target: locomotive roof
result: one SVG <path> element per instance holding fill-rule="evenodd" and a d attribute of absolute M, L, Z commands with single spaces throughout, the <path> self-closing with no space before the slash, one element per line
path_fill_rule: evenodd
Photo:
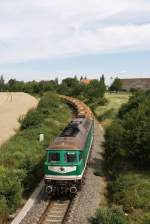
<path fill-rule="evenodd" d="M 73 120 L 68 124 L 68 125 L 62 132 L 48 148 L 48 150 L 65 150 L 63 149 L 72 150 L 82 150 L 84 146 L 89 129 L 90 130 L 92 123 L 93 122 L 89 119 L 85 118 L 77 118 Z"/>

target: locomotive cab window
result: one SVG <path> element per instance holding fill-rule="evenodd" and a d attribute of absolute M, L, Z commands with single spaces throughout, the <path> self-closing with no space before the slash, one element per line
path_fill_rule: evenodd
<path fill-rule="evenodd" d="M 60 153 L 49 153 L 48 160 L 48 162 L 59 162 L 60 160 Z"/>
<path fill-rule="evenodd" d="M 65 153 L 65 162 L 72 163 L 77 161 L 77 158 L 76 153 L 71 153 L 67 152 L 69 153 Z"/>

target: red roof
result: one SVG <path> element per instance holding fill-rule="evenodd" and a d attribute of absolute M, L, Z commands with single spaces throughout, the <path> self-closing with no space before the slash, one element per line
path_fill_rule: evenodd
<path fill-rule="evenodd" d="M 82 79 L 81 82 L 85 84 L 90 84 L 93 80 L 86 79 Z"/>

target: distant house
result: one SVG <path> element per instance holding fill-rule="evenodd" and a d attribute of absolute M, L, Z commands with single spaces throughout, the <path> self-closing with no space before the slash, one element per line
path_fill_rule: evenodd
<path fill-rule="evenodd" d="M 141 89 L 146 90 L 150 89 L 150 78 L 135 78 L 131 79 L 120 79 L 122 83 L 122 89 L 128 91 L 132 89 Z"/>
<path fill-rule="evenodd" d="M 85 79 L 81 79 L 80 81 L 85 84 L 89 84 L 94 80 Z"/>

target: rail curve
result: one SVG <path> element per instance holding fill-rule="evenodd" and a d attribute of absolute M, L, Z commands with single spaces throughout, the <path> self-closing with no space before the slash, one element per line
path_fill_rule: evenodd
<path fill-rule="evenodd" d="M 17 215 L 23 216 L 21 217 L 17 217 L 13 220 L 12 224 L 20 224 L 18 223 L 25 224 L 31 223 L 34 224 L 53 224 L 51 223 L 58 224 L 63 224 L 68 216 L 70 212 L 74 202 L 74 198 L 64 197 L 58 197 L 52 196 L 47 199 L 45 199 L 45 195 L 44 191 L 45 191 L 44 187 L 44 183 L 42 183 L 42 184 L 38 191 L 39 192 L 33 200 L 32 195 L 28 200 L 28 201 L 32 201 L 30 208 L 22 208 L 23 212 Z M 93 113 L 91 111 L 88 106 L 81 101 L 72 97 L 66 96 L 61 96 L 63 95 L 59 96 L 68 104 L 72 106 L 77 111 L 76 115 L 79 119 L 80 118 L 84 117 L 89 119 L 92 120 L 94 119 Z M 33 193 L 37 191 L 37 188 Z M 20 220 L 19 222 L 16 220 Z"/>

